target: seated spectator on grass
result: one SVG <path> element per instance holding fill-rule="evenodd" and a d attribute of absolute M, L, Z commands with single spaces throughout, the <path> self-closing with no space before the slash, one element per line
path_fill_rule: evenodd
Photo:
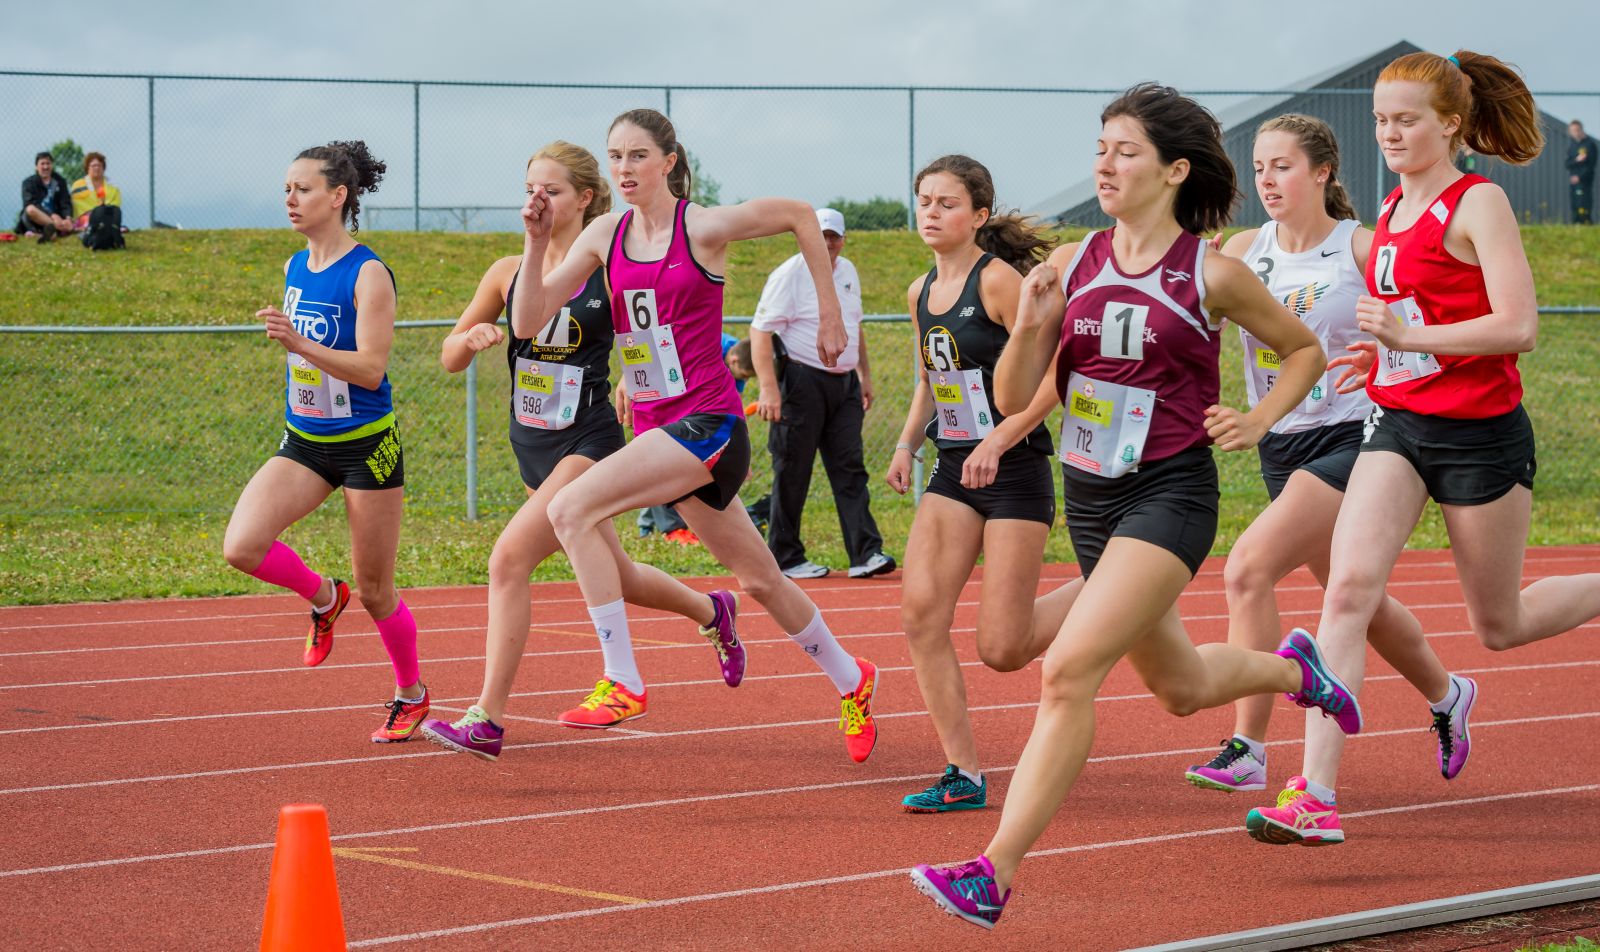
<path fill-rule="evenodd" d="M 105 179 L 106 159 L 102 153 L 90 152 L 84 157 L 85 176 L 73 182 L 70 187 L 73 217 L 76 228 L 82 230 L 87 227 L 90 213 L 95 207 L 103 205 L 121 206 L 120 190 Z"/>
<path fill-rule="evenodd" d="M 70 234 L 75 230 L 71 216 L 72 205 L 68 183 L 60 174 L 55 172 L 53 158 L 47 151 L 36 154 L 36 173 L 23 180 L 21 187 L 23 210 L 16 227 L 16 231 L 36 233 L 41 243 L 48 242 L 61 235 Z"/>

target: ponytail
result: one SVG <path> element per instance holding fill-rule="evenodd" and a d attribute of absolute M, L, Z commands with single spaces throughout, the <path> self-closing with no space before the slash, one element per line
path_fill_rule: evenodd
<path fill-rule="evenodd" d="M 1497 156 L 1514 165 L 1524 165 L 1536 158 L 1545 144 L 1539 114 L 1530 91 L 1515 69 L 1495 57 L 1461 49 L 1448 58 L 1427 52 L 1410 53 L 1391 62 L 1380 74 L 1377 81 L 1416 81 L 1430 86 L 1430 103 L 1439 117 L 1459 116 L 1461 125 L 1450 145 L 1453 154 L 1463 143 L 1480 154 Z"/>
<path fill-rule="evenodd" d="M 683 145 L 675 142 L 673 150 L 677 160 L 667 176 L 667 183 L 669 191 L 675 198 L 688 199 L 692 193 L 692 187 L 690 161 L 687 151 Z"/>
<path fill-rule="evenodd" d="M 386 170 L 386 164 L 372 155 L 363 140 L 334 141 L 333 143 L 303 150 L 296 158 L 321 161 L 321 172 L 331 188 L 346 187 L 347 195 L 341 210 L 342 220 L 353 233 L 359 231 L 359 199 L 362 194 L 376 191 Z"/>
<path fill-rule="evenodd" d="M 1056 242 L 1033 218 L 1014 211 L 1003 215 L 992 215 L 976 233 L 976 243 L 980 248 L 1010 265 L 1023 275 L 1027 275 L 1034 266 L 1047 259 Z"/>

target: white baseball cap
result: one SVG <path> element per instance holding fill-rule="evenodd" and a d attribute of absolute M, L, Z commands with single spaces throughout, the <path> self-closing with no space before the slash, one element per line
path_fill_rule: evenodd
<path fill-rule="evenodd" d="M 845 223 L 843 215 L 837 210 L 830 208 L 821 208 L 816 211 L 819 226 L 823 232 L 831 231 L 841 236 L 845 235 Z"/>

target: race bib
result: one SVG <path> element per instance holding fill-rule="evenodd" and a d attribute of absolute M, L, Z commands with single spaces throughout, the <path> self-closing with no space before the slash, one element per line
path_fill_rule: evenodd
<path fill-rule="evenodd" d="M 982 379 L 982 372 L 976 369 L 963 371 L 928 371 L 929 384 L 934 396 L 938 439 L 953 441 L 968 441 L 981 440 L 993 431 L 994 423 L 993 416 Z"/>
<path fill-rule="evenodd" d="M 535 429 L 562 430 L 573 424 L 580 402 L 585 368 L 556 363 L 540 363 L 519 356 L 516 360 L 512 399 L 514 418 L 523 426 Z"/>
<path fill-rule="evenodd" d="M 1245 348 L 1247 392 L 1250 406 L 1255 407 L 1270 391 L 1277 381 L 1281 365 L 1281 357 L 1247 332 L 1240 329 Z M 1329 374 L 1325 370 L 1298 408 L 1303 414 L 1314 415 L 1323 413 L 1332 403 L 1332 388 Z"/>
<path fill-rule="evenodd" d="M 649 402 L 678 396 L 686 392 L 686 383 L 679 361 L 672 328 L 660 321 L 653 289 L 623 291 L 623 299 L 629 313 L 629 330 L 615 338 L 622 366 L 623 385 L 628 397 L 635 402 Z"/>
<path fill-rule="evenodd" d="M 1064 463 L 1082 471 L 1109 478 L 1115 478 L 1137 470 L 1145 445 L 1155 404 L 1155 391 L 1098 381 L 1073 371 L 1069 378 L 1067 401 L 1061 429 L 1059 459 Z"/>
<path fill-rule="evenodd" d="M 1441 372 L 1442 368 L 1434 355 L 1389 349 L 1380 343 L 1377 349 L 1377 366 L 1374 381 L 1375 386 L 1389 386 L 1425 378 Z M 1390 312 L 1401 325 L 1415 327 L 1425 326 L 1424 317 L 1414 298 L 1408 297 L 1389 304 Z"/>
<path fill-rule="evenodd" d="M 297 354 L 287 354 L 287 399 L 291 413 L 296 416 L 325 419 L 349 418 L 352 412 L 348 383 L 321 370 Z"/>

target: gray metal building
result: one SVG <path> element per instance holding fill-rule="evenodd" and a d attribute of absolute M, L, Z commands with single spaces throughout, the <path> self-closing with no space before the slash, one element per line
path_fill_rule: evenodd
<path fill-rule="evenodd" d="M 1252 152 L 1255 129 L 1266 119 L 1289 112 L 1308 113 L 1330 123 L 1340 143 L 1342 160 L 1340 176 L 1361 218 L 1371 224 L 1383 199 L 1398 183 L 1398 177 L 1388 171 L 1374 140 L 1370 92 L 1382 68 L 1397 57 L 1420 49 L 1405 40 L 1374 54 L 1288 86 L 1304 92 L 1258 96 L 1219 113 L 1225 144 L 1235 166 L 1244 198 L 1234 218 L 1235 225 L 1254 226 L 1264 222 L 1267 215 L 1254 194 Z M 1476 157 L 1476 170 L 1504 188 L 1523 223 L 1560 223 L 1568 220 L 1568 180 L 1564 162 L 1568 141 L 1567 120 L 1541 111 L 1547 144 L 1541 155 L 1528 165 L 1519 168 L 1489 157 Z M 1090 178 L 1034 206 L 1029 213 L 1065 224 L 1104 227 L 1112 223 L 1100 210 Z"/>

